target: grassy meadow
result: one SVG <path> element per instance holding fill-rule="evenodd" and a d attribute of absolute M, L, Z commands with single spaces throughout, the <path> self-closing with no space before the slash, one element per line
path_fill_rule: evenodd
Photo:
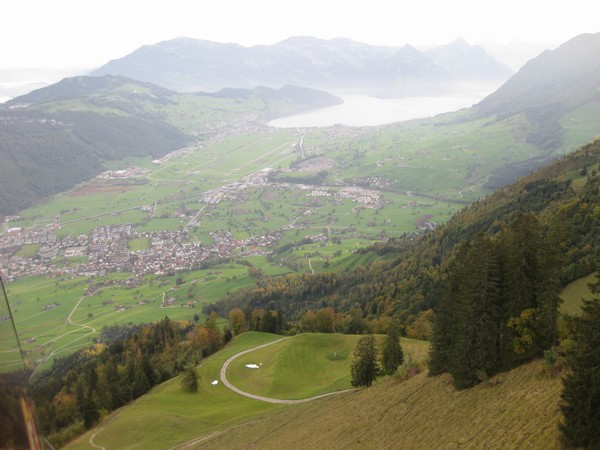
<path fill-rule="evenodd" d="M 595 284 L 598 280 L 595 273 L 586 276 L 574 281 L 566 286 L 561 295 L 563 302 L 561 305 L 561 312 L 576 315 L 580 313 L 581 311 L 582 300 L 595 298 L 589 287 L 589 284 Z"/>
<path fill-rule="evenodd" d="M 299 399 L 351 388 L 350 368 L 354 349 L 361 336 L 337 334 L 314 334 L 310 333 L 296 336 L 273 345 L 241 356 L 233 361 L 229 366 L 227 374 L 228 380 L 235 386 L 247 392 L 268 397 L 284 399 Z M 422 363 L 426 359 L 429 342 L 402 339 L 402 345 L 405 352 Z M 259 365 L 259 369 L 248 368 L 249 363 Z"/>
<path fill-rule="evenodd" d="M 127 279 L 131 274 L 113 274 L 105 279 L 106 285 L 87 295 L 84 293 L 93 281 L 88 278 L 52 278 L 41 276 L 18 279 L 8 285 L 7 291 L 25 357 L 40 364 L 39 369 L 47 367 L 55 357 L 65 355 L 80 348 L 91 345 L 104 326 L 119 324 L 155 322 L 167 316 L 173 320 L 193 320 L 196 314 L 202 320 L 207 319 L 201 310 L 203 304 L 218 300 L 229 290 L 251 285 L 255 282 L 244 265 L 232 263 L 180 275 L 164 276 L 146 276 L 137 287 L 125 287 L 118 282 Z M 16 346 L 12 345 L 0 352 L 0 368 L 9 369 L 21 361 L 15 355 Z M 13 336 L 11 321 L 0 321 L 0 332 L 2 336 Z M 163 300 L 171 298 L 176 299 L 171 306 L 162 307 Z M 177 285 L 177 278 L 181 278 L 182 284 Z"/>
<path fill-rule="evenodd" d="M 246 332 L 236 338 L 224 349 L 206 359 L 197 368 L 200 378 L 200 387 L 197 393 L 183 392 L 178 377 L 162 384 L 132 404 L 121 409 L 104 418 L 98 426 L 68 445 L 67 449 L 84 449 L 93 448 L 88 440 L 93 435 L 93 444 L 113 448 L 118 441 L 118 449 L 161 449 L 170 448 L 194 439 L 266 417 L 272 413 L 278 415 L 287 410 L 294 409 L 295 405 L 277 405 L 247 398 L 230 391 L 221 383 L 211 385 L 214 380 L 219 380 L 221 367 L 227 358 L 237 353 L 281 338 L 281 336 L 255 332 Z M 349 378 L 350 364 L 355 344 L 360 336 L 329 334 L 307 334 L 295 336 L 281 342 L 242 356 L 233 361 L 228 372 L 228 380 L 238 387 L 244 389 L 255 382 L 258 392 L 271 382 L 279 387 L 277 393 L 293 398 L 350 388 Z M 422 360 L 427 354 L 428 342 L 403 339 L 402 343 L 405 353 L 412 353 L 415 359 Z M 261 369 L 249 369 L 240 363 L 245 361 L 246 356 L 252 358 L 265 357 Z M 306 379 L 295 386 L 285 380 L 292 374 L 298 371 L 306 375 Z M 344 378 L 344 383 L 332 382 L 333 378 Z M 330 354 L 339 350 L 341 358 L 337 358 Z M 250 376 L 250 383 L 241 380 Z"/>
<path fill-rule="evenodd" d="M 495 377 L 471 389 L 456 392 L 448 375 L 428 377 L 426 371 L 406 380 L 397 376 L 382 378 L 370 388 L 358 389 L 305 403 L 292 405 L 276 405 L 246 398 L 230 391 L 220 383 L 215 386 L 210 383 L 218 379 L 221 366 L 227 358 L 239 352 L 281 338 L 270 334 L 248 332 L 237 337 L 223 350 L 203 361 L 197 369 L 201 379 L 199 392 L 194 394 L 183 392 L 177 378 L 164 383 L 134 403 L 104 418 L 98 426 L 68 445 L 67 449 L 89 449 L 98 446 L 127 449 L 144 448 L 151 449 L 250 448 L 329 448 L 333 449 L 362 448 L 507 448 L 558 449 L 559 398 L 561 386 L 560 376 L 548 376 L 541 359 Z M 241 356 L 232 362 L 228 371 L 228 379 L 236 386 L 255 393 L 293 398 L 344 388 L 332 380 L 347 376 L 355 342 L 360 337 L 326 334 L 306 334 L 297 336 Z M 429 343 L 401 339 L 404 352 L 415 361 L 424 361 Z M 259 369 L 247 369 L 245 363 L 261 364 Z M 331 353 L 339 353 L 338 360 Z M 293 382 L 285 381 L 292 376 Z"/>

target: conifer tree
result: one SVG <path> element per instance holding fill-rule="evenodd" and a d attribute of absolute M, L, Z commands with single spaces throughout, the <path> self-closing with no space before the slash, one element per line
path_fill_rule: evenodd
<path fill-rule="evenodd" d="M 199 377 L 197 372 L 194 367 L 191 366 L 186 368 L 182 376 L 181 381 L 181 385 L 183 389 L 189 392 L 197 392 L 199 384 Z"/>
<path fill-rule="evenodd" d="M 141 364 L 138 364 L 135 370 L 134 380 L 132 384 L 132 392 L 134 399 L 146 393 L 152 387 L 144 370 Z"/>
<path fill-rule="evenodd" d="M 457 388 L 464 388 L 469 387 L 497 372 L 498 366 L 499 314 L 498 310 L 499 288 L 499 272 L 496 248 L 490 238 L 482 233 L 476 237 L 468 253 L 465 263 L 465 270 L 461 289 L 456 299 L 457 305 L 457 314 L 455 318 L 459 326 L 454 338 L 449 360 L 449 370 L 453 377 Z"/>
<path fill-rule="evenodd" d="M 520 216 L 503 231 L 501 248 L 503 268 L 503 292 L 505 313 L 509 317 L 518 317 L 522 310 L 537 307 L 536 295 L 537 289 L 539 264 L 538 251 L 540 247 L 540 226 L 535 216 L 528 214 Z"/>
<path fill-rule="evenodd" d="M 444 274 L 445 288 L 440 299 L 439 305 L 435 317 L 433 337 L 430 350 L 429 359 L 429 375 L 437 375 L 449 371 L 452 354 L 453 343 L 458 337 L 462 324 L 458 311 L 458 298 L 463 287 L 463 281 L 466 275 L 465 266 L 465 262 L 469 251 L 471 247 L 470 241 L 467 241 L 458 247 L 454 256 L 450 263 L 446 273 Z"/>
<path fill-rule="evenodd" d="M 382 354 L 382 370 L 385 374 L 390 375 L 394 374 L 398 368 L 404 361 L 404 356 L 402 348 L 400 344 L 400 336 L 399 323 L 395 320 L 389 326 L 386 338 L 383 345 Z"/>
<path fill-rule="evenodd" d="M 536 333 L 536 345 L 542 350 L 546 350 L 558 344 L 558 336 L 557 327 L 559 308 L 562 301 L 560 294 L 562 290 L 560 279 L 561 273 L 562 261 L 559 250 L 560 248 L 559 237 L 553 229 L 546 238 L 540 244 L 539 257 L 541 261 L 537 290 L 538 294 Z"/>
<path fill-rule="evenodd" d="M 379 374 L 380 369 L 377 360 L 377 354 L 374 336 L 369 335 L 361 338 L 358 342 L 354 352 L 354 360 L 351 366 L 351 374 L 352 378 L 351 383 L 353 387 L 369 387 Z"/>

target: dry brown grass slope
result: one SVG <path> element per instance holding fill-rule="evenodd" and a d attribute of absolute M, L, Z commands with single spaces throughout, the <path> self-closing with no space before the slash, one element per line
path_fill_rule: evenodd
<path fill-rule="evenodd" d="M 423 373 L 404 382 L 391 378 L 385 379 L 372 387 L 309 403 L 278 410 L 253 421 L 212 436 L 186 448 L 243 449 L 342 449 L 357 448 L 380 449 L 549 449 L 560 448 L 557 424 L 561 417 L 558 405 L 562 383 L 559 377 L 551 378 L 543 373 L 544 361 L 535 361 L 468 390 L 456 391 L 453 387 L 449 376 L 429 377 Z"/>

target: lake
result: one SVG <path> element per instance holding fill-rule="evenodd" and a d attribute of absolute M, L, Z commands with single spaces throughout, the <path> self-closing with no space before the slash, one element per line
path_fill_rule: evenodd
<path fill-rule="evenodd" d="M 279 128 L 312 127 L 323 127 L 336 125 L 355 126 L 373 126 L 414 119 L 434 116 L 442 113 L 454 111 L 471 106 L 484 98 L 490 92 L 478 93 L 468 96 L 418 97 L 396 98 L 388 98 L 382 99 L 359 94 L 345 95 L 339 95 L 344 100 L 343 104 L 328 107 L 301 114 L 273 120 L 267 124 L 273 127 Z"/>

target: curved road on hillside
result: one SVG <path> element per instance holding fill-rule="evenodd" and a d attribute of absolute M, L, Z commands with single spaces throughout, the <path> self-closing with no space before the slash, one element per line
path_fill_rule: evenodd
<path fill-rule="evenodd" d="M 226 360 L 221 369 L 220 376 L 221 380 L 226 387 L 235 392 L 243 396 L 265 402 L 279 404 L 295 404 L 302 403 L 350 391 L 353 389 L 332 392 L 302 399 L 278 399 L 256 395 L 244 391 L 234 386 L 227 380 L 226 373 L 228 367 L 230 363 L 240 356 L 282 341 L 290 338 L 286 337 L 238 353 L 232 356 Z"/>

